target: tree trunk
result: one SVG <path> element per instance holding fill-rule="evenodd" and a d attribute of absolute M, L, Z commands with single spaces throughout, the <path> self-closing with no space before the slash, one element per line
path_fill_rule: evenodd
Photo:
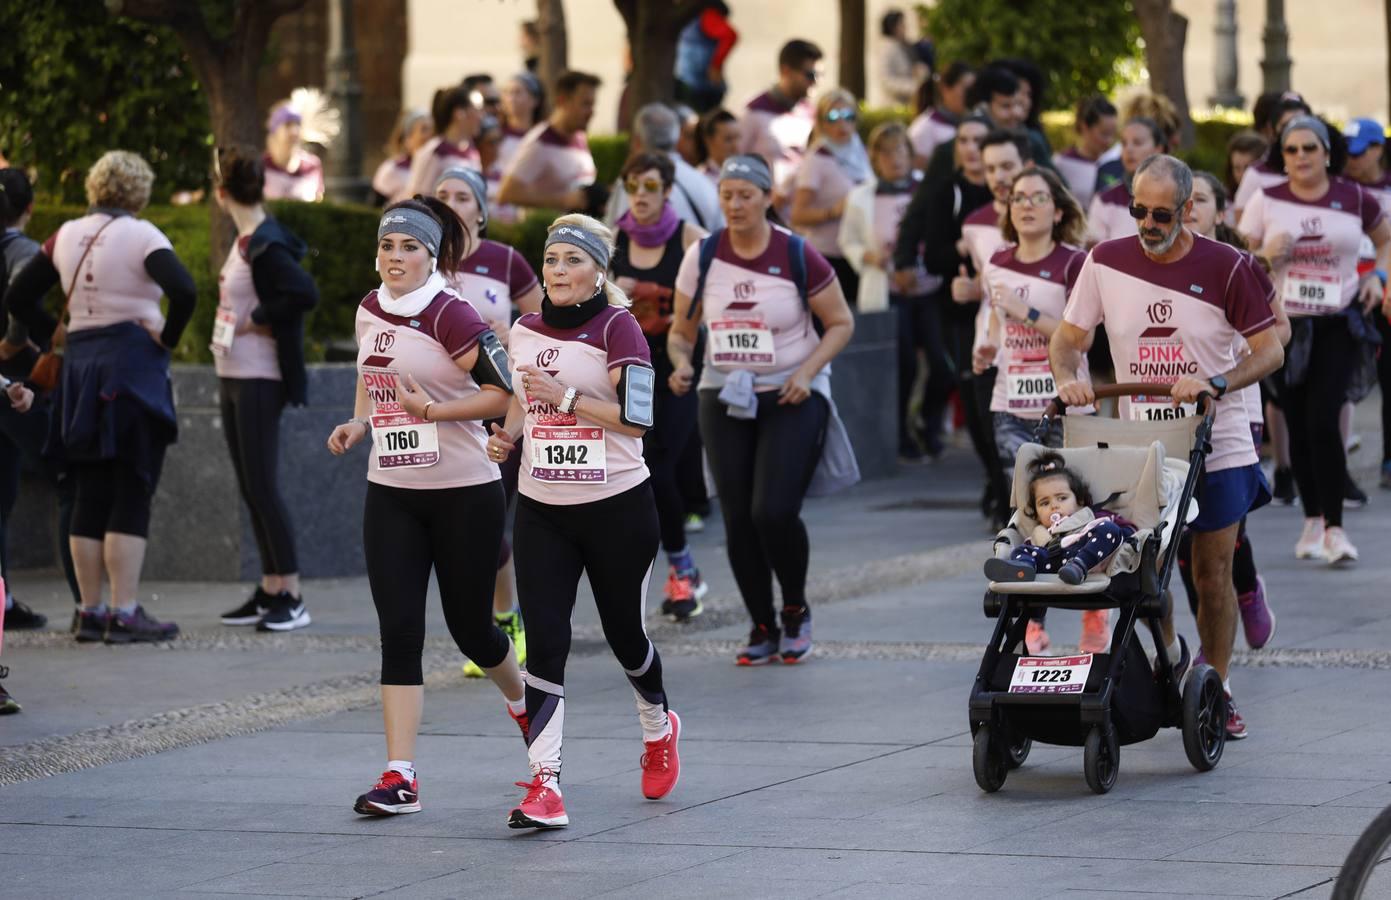
<path fill-rule="evenodd" d="M 861 100 L 866 98 L 865 44 L 866 40 L 866 0 L 840 0 L 839 75 L 839 85 Z"/>
<path fill-rule="evenodd" d="M 627 120 L 619 123 L 621 130 L 629 130 L 631 115 L 647 104 L 655 102 L 672 103 L 675 98 L 674 64 L 680 32 L 700 10 L 700 4 L 691 0 L 655 3 L 642 0 L 615 0 L 615 4 L 626 25 L 633 63 L 633 71 L 628 86 Z"/>
<path fill-rule="evenodd" d="M 547 105 L 551 101 L 556 78 L 568 68 L 568 39 L 564 9 L 562 0 L 537 0 L 537 22 L 540 39 L 538 76 L 546 92 Z"/>
<path fill-rule="evenodd" d="M 1194 130 L 1187 98 L 1184 68 L 1184 52 L 1188 19 L 1172 10 L 1172 0 L 1133 0 L 1145 45 L 1146 63 L 1150 78 L 1151 91 L 1168 97 L 1175 106 L 1181 122 L 1181 143 L 1186 146 L 1193 144 Z"/>

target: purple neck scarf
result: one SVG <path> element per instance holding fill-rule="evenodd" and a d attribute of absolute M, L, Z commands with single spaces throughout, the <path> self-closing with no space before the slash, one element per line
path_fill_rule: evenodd
<path fill-rule="evenodd" d="M 630 209 L 621 216 L 617 223 L 618 227 L 630 236 L 628 237 L 640 246 L 647 248 L 662 246 L 676 233 L 682 222 L 668 201 L 663 207 L 660 218 L 654 223 L 645 225 L 638 222 Z"/>

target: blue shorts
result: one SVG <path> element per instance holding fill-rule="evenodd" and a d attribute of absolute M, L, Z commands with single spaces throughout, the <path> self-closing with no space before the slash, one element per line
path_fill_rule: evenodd
<path fill-rule="evenodd" d="M 1226 469 L 1211 473 L 1205 473 L 1196 490 L 1195 497 L 1199 505 L 1199 515 L 1187 528 L 1195 532 L 1215 532 L 1237 523 L 1248 513 L 1269 503 L 1273 495 L 1259 463 L 1246 466 Z"/>

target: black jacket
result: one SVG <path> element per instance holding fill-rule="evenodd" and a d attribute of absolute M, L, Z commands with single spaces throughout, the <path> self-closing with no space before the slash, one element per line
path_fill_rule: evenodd
<path fill-rule="evenodd" d="M 993 201 L 993 195 L 985 185 L 974 185 L 957 172 L 949 180 L 921 184 L 914 195 L 902 221 L 894 254 L 895 268 L 911 269 L 920 257 L 928 272 L 942 277 L 948 285 L 963 260 L 957 253 L 955 245 L 961 236 L 961 224 L 965 217 L 981 206 Z"/>
<path fill-rule="evenodd" d="M 256 324 L 269 325 L 277 345 L 277 355 L 288 404 L 299 406 L 307 404 L 307 378 L 304 356 L 304 316 L 319 302 L 317 288 L 312 276 L 299 265 L 307 250 L 307 244 L 269 215 L 251 235 L 247 250 L 254 288 L 259 302 L 250 316 Z"/>

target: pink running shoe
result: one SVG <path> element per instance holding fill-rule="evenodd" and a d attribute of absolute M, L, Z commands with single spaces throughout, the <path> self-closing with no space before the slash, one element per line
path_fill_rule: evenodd
<path fill-rule="evenodd" d="M 660 799 L 670 793 L 679 782 L 680 766 L 678 743 L 681 727 L 680 719 L 675 712 L 668 711 L 671 732 L 659 740 L 644 743 L 644 751 L 640 763 L 642 770 L 642 792 L 647 799 L 654 800 Z"/>
<path fill-rule="evenodd" d="M 1086 610 L 1082 612 L 1082 632 L 1079 642 L 1079 649 L 1084 653 L 1101 653 L 1105 651 L 1111 637 L 1109 624 L 1110 616 L 1110 609 Z"/>
<path fill-rule="evenodd" d="M 1238 604 L 1246 642 L 1251 649 L 1258 650 L 1266 646 L 1273 637 L 1276 627 L 1276 617 L 1266 601 L 1265 584 L 1263 578 L 1257 575 L 1255 590 L 1238 596 Z"/>
<path fill-rule="evenodd" d="M 513 809 L 509 817 L 509 827 L 516 829 L 527 828 L 549 829 L 568 826 L 569 822 L 562 797 L 556 789 L 556 782 L 552 772 L 543 771 L 530 782 L 516 782 L 516 786 L 527 788 L 527 794 L 519 807 Z"/>
<path fill-rule="evenodd" d="M 1031 620 L 1026 625 L 1025 645 L 1027 653 L 1032 656 L 1038 656 L 1047 652 L 1051 646 L 1051 641 L 1041 621 Z"/>

